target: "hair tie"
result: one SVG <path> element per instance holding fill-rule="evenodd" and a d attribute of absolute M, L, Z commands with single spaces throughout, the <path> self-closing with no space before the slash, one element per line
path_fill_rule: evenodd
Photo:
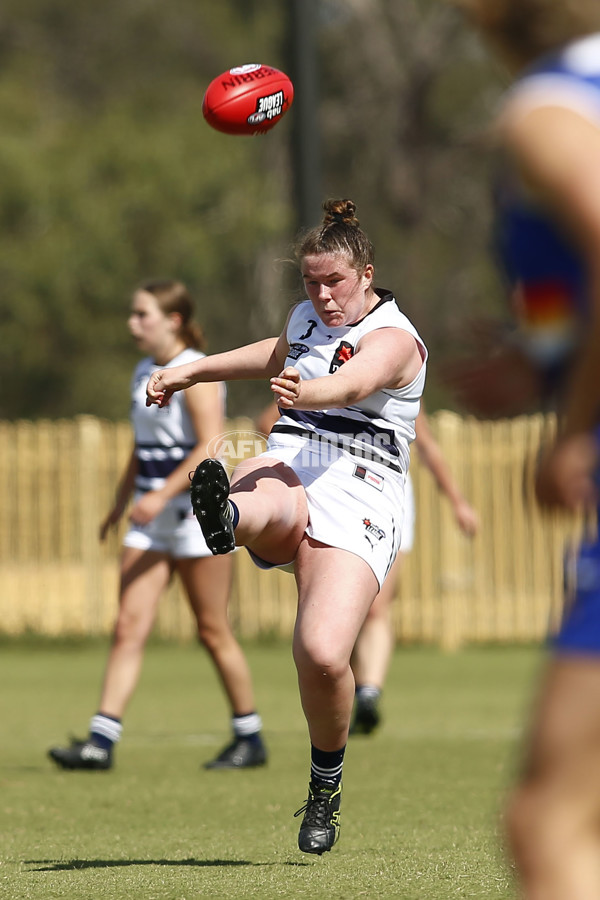
<path fill-rule="evenodd" d="M 343 214 L 339 212 L 333 212 L 332 214 L 333 222 L 337 224 L 345 224 L 345 220 Z"/>

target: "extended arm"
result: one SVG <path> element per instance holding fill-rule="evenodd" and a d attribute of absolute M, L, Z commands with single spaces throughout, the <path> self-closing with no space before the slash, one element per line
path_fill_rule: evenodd
<path fill-rule="evenodd" d="M 188 364 L 158 371 L 151 376 L 147 388 L 147 405 L 156 404 L 160 407 L 166 406 L 174 392 L 190 388 L 193 384 L 219 381 L 268 378 L 280 370 L 287 353 L 287 343 L 284 332 L 279 338 L 270 338 L 229 351 L 208 356 Z"/>

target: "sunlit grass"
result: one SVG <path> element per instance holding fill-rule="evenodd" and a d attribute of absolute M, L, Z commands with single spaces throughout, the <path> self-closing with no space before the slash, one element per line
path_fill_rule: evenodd
<path fill-rule="evenodd" d="M 472 649 L 450 656 L 431 649 L 398 649 L 384 695 L 384 724 L 373 738 L 352 738 L 346 757 L 341 839 L 334 851 L 320 858 L 301 855 L 296 846 L 298 820 L 291 815 L 305 801 L 309 747 L 289 645 L 247 647 L 271 758 L 266 768 L 247 772 L 208 772 L 200 766 L 229 739 L 228 715 L 217 680 L 206 654 L 192 646 L 149 646 L 142 679 L 125 720 L 124 736 L 112 772 L 61 772 L 45 758 L 48 746 L 64 742 L 69 732 L 85 734 L 89 717 L 95 710 L 106 649 L 104 644 L 55 645 L 35 643 L 3 644 L 0 654 L 2 748 L 0 759 L 0 818 L 3 834 L 0 856 L 0 898 L 27 898 L 186 900 L 197 897 L 248 898 L 316 898 L 400 897 L 417 900 L 471 897 L 507 900 L 515 896 L 502 849 L 500 817 L 503 794 L 510 783 L 518 738 L 539 658 L 535 649 Z"/>

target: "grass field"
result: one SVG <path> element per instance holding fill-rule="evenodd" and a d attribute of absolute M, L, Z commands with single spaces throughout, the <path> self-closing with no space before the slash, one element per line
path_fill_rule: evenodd
<path fill-rule="evenodd" d="M 142 679 L 127 715 L 116 768 L 109 772 L 61 772 L 46 759 L 47 747 L 64 741 L 68 733 L 84 734 L 95 707 L 107 645 L 21 642 L 0 645 L 1 722 L 0 779 L 0 899 L 5 900 L 64 898 L 71 900 L 190 900 L 197 897 L 240 898 L 306 898 L 340 900 L 364 897 L 445 900 L 449 898 L 514 898 L 515 893 L 501 848 L 499 810 L 516 761 L 520 729 L 541 659 L 536 649 L 470 649 L 451 656 L 432 649 L 398 649 L 384 696 L 385 722 L 373 738 L 352 738 L 346 758 L 341 840 L 331 853 L 315 858 L 301 854 L 295 846 L 299 821 L 291 815 L 305 800 L 308 769 L 308 742 L 289 645 L 248 646 L 270 753 L 269 766 L 249 772 L 207 772 L 200 767 L 229 738 L 226 708 L 207 655 L 193 646 L 149 646 Z"/>

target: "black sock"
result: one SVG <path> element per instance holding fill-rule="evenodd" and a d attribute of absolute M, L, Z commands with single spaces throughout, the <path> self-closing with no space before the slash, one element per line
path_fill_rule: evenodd
<path fill-rule="evenodd" d="M 311 744 L 311 781 L 320 785 L 330 786 L 334 788 L 338 786 L 341 781 L 344 755 L 346 749 L 345 744 L 340 750 L 334 751 L 322 751 Z"/>

